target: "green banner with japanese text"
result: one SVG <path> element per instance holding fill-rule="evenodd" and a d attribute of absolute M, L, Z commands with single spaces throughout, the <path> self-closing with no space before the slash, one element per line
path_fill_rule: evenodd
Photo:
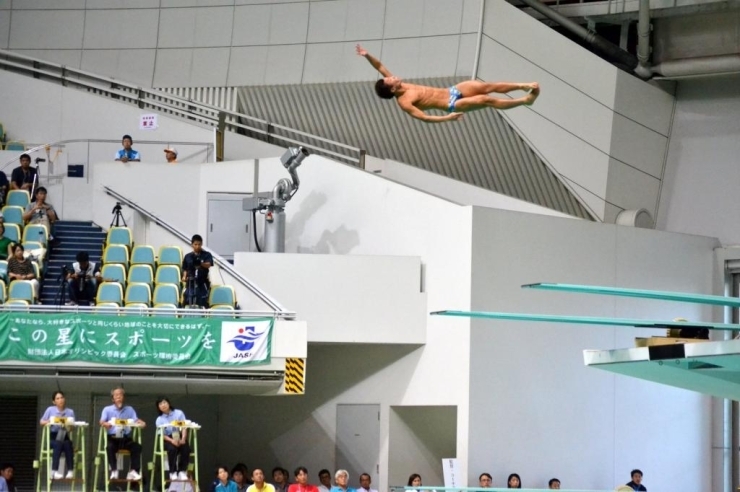
<path fill-rule="evenodd" d="M 252 318 L 236 320 L 232 318 L 156 318 L 128 316 L 124 317 L 94 315 L 2 313 L 0 317 L 0 361 L 20 361 L 46 363 L 81 361 L 106 364 L 176 366 L 211 366 L 270 364 L 274 318 Z"/>

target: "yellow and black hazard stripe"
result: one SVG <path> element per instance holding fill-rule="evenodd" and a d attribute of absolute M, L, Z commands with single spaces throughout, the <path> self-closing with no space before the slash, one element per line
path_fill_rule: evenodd
<path fill-rule="evenodd" d="M 284 389 L 286 394 L 304 394 L 305 384 L 305 359 L 297 358 L 287 358 L 285 366 L 285 376 Z"/>

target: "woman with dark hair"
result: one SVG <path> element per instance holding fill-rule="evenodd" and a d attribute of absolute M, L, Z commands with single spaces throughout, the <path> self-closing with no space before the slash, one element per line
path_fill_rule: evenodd
<path fill-rule="evenodd" d="M 53 405 L 47 408 L 40 420 L 40 424 L 43 426 L 49 425 L 53 418 L 66 418 L 65 425 L 53 424 L 50 427 L 50 446 L 52 449 L 52 479 L 57 480 L 65 478 L 70 479 L 74 479 L 74 458 L 73 445 L 69 437 L 71 426 L 75 418 L 75 414 L 73 410 L 66 407 L 66 401 L 64 393 L 60 391 L 55 391 L 52 396 L 52 401 Z M 66 476 L 59 471 L 60 458 L 63 451 L 64 453 L 67 472 Z"/>
<path fill-rule="evenodd" d="M 156 401 L 156 405 L 159 416 L 156 420 L 157 432 L 162 434 L 164 441 L 164 448 L 167 453 L 170 476 L 170 480 L 178 480 L 185 481 L 189 480 L 187 472 L 190 460 L 190 449 L 187 438 L 187 428 L 180 428 L 167 425 L 174 421 L 185 421 L 186 418 L 183 412 L 174 408 L 167 397 L 159 397 Z"/>
<path fill-rule="evenodd" d="M 250 484 L 248 482 L 247 477 L 249 476 L 248 471 L 248 467 L 243 463 L 238 463 L 231 469 L 231 474 L 232 480 L 236 483 L 238 492 L 246 492 L 246 491 Z"/>
<path fill-rule="evenodd" d="M 415 473 L 410 475 L 408 479 L 407 486 L 411 486 L 416 487 L 422 486 L 422 479 L 420 475 Z"/>
<path fill-rule="evenodd" d="M 36 277 L 35 271 L 30 260 L 24 258 L 24 247 L 20 244 L 15 244 L 13 251 L 13 257 L 8 260 L 8 276 L 10 283 L 14 280 L 24 280 L 32 282 L 33 290 L 34 302 L 38 299 L 39 283 Z"/>
<path fill-rule="evenodd" d="M 513 474 L 510 474 L 507 480 L 507 488 L 514 489 L 521 489 L 521 480 L 519 475 L 515 473 L 511 473 Z"/>
<path fill-rule="evenodd" d="M 224 466 L 218 466 L 216 472 L 217 470 L 217 479 L 215 487 L 213 492 L 236 492 L 237 490 L 235 482 L 229 478 L 229 469 Z"/>
<path fill-rule="evenodd" d="M 307 468 L 303 466 L 298 466 L 294 471 L 294 475 L 296 483 L 290 485 L 287 492 L 318 492 L 318 488 L 314 485 L 308 483 L 308 478 L 309 476 Z"/>

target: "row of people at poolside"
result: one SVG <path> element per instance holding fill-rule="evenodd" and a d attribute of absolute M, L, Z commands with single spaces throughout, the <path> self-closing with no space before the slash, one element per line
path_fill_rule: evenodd
<path fill-rule="evenodd" d="M 139 152 L 133 149 L 133 138 L 129 135 L 124 135 L 122 138 L 122 144 L 123 148 L 116 153 L 115 158 L 116 161 L 127 162 L 141 162 L 141 156 Z M 169 146 L 164 149 L 165 156 L 167 163 L 172 164 L 177 163 L 178 152 L 176 148 Z"/>
<path fill-rule="evenodd" d="M 632 480 L 624 486 L 636 491 L 645 492 L 648 490 L 642 484 L 642 479 L 643 475 L 642 471 L 638 469 L 633 469 L 630 474 Z M 521 479 L 519 475 L 515 473 L 511 473 L 507 480 L 507 488 L 514 489 L 522 489 Z M 489 488 L 493 487 L 493 480 L 491 474 L 483 472 L 479 477 L 479 486 L 482 488 Z M 560 480 L 556 478 L 551 478 L 548 483 L 548 489 L 561 489 L 561 484 Z M 412 483 L 412 478 L 419 475 L 412 475 L 409 480 L 409 486 L 413 485 Z M 419 482 L 417 486 L 421 486 L 421 477 L 418 477 Z"/>
<path fill-rule="evenodd" d="M 326 469 L 322 469 L 318 475 L 320 485 L 309 484 L 309 473 L 306 467 L 300 466 L 294 470 L 295 483 L 288 483 L 289 472 L 281 467 L 277 467 L 272 470 L 272 483 L 267 483 L 262 468 L 254 468 L 250 476 L 252 480 L 247 480 L 248 471 L 245 464 L 237 464 L 229 476 L 229 469 L 225 466 L 219 466 L 216 471 L 216 478 L 211 487 L 211 492 L 378 492 L 371 488 L 371 476 L 367 473 L 362 473 L 359 478 L 360 487 L 356 489 L 349 486 L 350 474 L 345 470 L 341 469 L 336 471 L 334 475 L 335 486 L 331 484 L 331 473 Z"/>
<path fill-rule="evenodd" d="M 131 467 L 125 479 L 136 481 L 141 480 L 141 444 L 134 440 L 131 426 L 116 425 L 115 421 L 123 419 L 142 428 L 146 426 L 145 422 L 139 418 L 134 408 L 125 404 L 125 390 L 119 387 L 111 391 L 112 404 L 102 410 L 100 424 L 106 430 L 107 438 L 106 450 L 111 480 L 119 479 L 116 455 L 119 450 L 129 450 L 131 459 Z M 52 479 L 73 478 L 74 462 L 73 445 L 69 434 L 72 429 L 71 424 L 75 418 L 74 410 L 66 406 L 66 400 L 63 392 L 55 391 L 52 397 L 53 405 L 47 408 L 40 420 L 42 426 L 49 425 L 53 417 L 64 417 L 69 424 L 65 426 L 52 424 L 50 428 L 50 443 L 52 450 Z M 190 449 L 188 444 L 186 428 L 180 429 L 164 426 L 161 430 L 168 461 L 171 480 L 188 480 L 187 471 L 190 459 Z M 180 410 L 174 408 L 167 397 L 160 397 L 155 401 L 159 415 L 155 423 L 158 428 L 174 421 L 186 420 L 184 413 Z M 60 468 L 60 458 L 64 453 L 67 470 L 65 475 Z"/>

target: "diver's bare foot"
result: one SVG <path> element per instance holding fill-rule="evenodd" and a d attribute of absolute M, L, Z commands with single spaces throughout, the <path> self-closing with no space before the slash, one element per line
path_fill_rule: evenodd
<path fill-rule="evenodd" d="M 540 90 L 538 84 L 535 83 L 536 87 L 533 87 L 529 94 L 525 97 L 525 101 L 524 104 L 527 105 L 532 105 L 539 95 L 540 94 Z"/>

